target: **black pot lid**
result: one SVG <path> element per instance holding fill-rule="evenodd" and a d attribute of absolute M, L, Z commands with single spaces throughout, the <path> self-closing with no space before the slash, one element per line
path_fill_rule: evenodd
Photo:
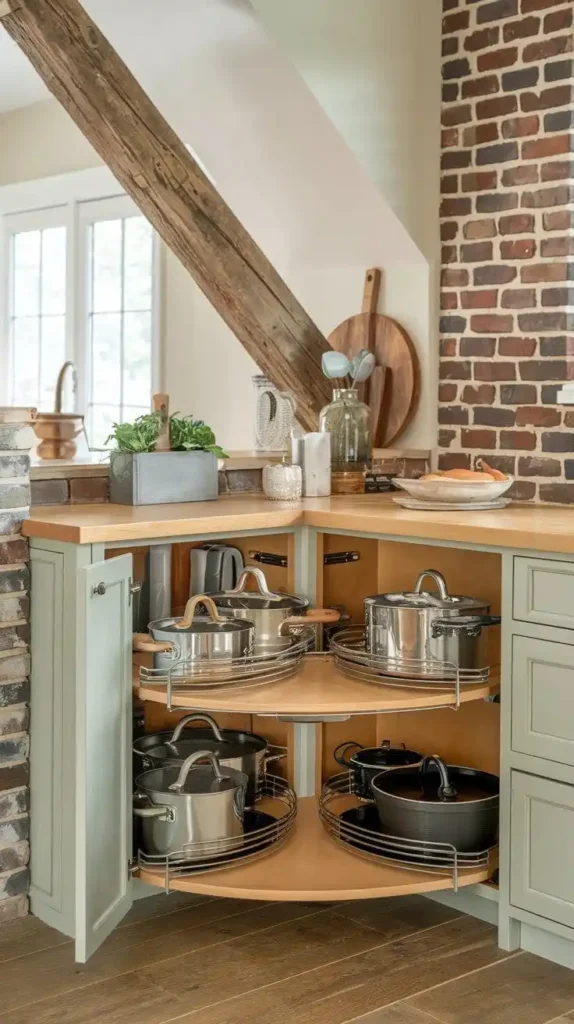
<path fill-rule="evenodd" d="M 423 755 L 414 751 L 401 748 L 386 747 L 380 746 L 379 747 L 363 748 L 350 756 L 350 761 L 359 767 L 374 767 L 395 766 L 417 764 L 421 761 Z"/>
<path fill-rule="evenodd" d="M 444 808 L 479 802 L 498 797 L 500 785 L 499 778 L 493 774 L 462 766 L 447 765 L 449 779 L 456 790 L 456 798 L 445 802 L 439 798 L 438 791 L 441 780 L 438 771 L 431 770 L 422 775 L 418 767 L 399 769 L 389 772 L 382 772 L 373 779 L 371 784 L 375 792 L 390 795 L 409 802 L 439 804 Z"/>
<path fill-rule="evenodd" d="M 248 778 L 246 774 L 226 766 L 221 767 L 225 778 L 218 779 L 210 765 L 198 765 L 191 768 L 181 789 L 177 792 L 170 790 L 170 786 L 177 781 L 180 773 L 180 766 L 168 766 L 151 770 L 140 775 L 136 780 L 136 785 L 139 790 L 149 795 L 161 795 L 162 800 L 167 804 L 180 794 L 189 795 L 207 795 L 240 789 L 247 786 Z"/>

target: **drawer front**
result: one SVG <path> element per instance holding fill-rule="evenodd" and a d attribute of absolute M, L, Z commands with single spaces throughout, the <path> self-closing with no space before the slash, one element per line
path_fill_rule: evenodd
<path fill-rule="evenodd" d="M 574 647 L 565 644 L 514 635 L 512 650 L 512 750 L 574 766 Z"/>
<path fill-rule="evenodd" d="M 510 901 L 512 905 L 569 927 L 574 927 L 574 877 L 573 862 L 574 840 L 574 787 L 513 771 L 511 781 L 511 870 Z"/>
<path fill-rule="evenodd" d="M 514 582 L 513 615 L 516 620 L 562 628 L 574 629 L 574 562 L 517 557 L 514 560 Z"/>

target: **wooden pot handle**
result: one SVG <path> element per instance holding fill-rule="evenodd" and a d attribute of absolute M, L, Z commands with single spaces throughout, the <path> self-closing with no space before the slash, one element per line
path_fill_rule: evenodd
<path fill-rule="evenodd" d="M 133 651 L 140 653 L 166 653 L 173 651 L 173 645 L 169 642 L 154 641 L 149 634 L 143 633 L 133 633 Z"/>
<path fill-rule="evenodd" d="M 339 621 L 341 612 L 335 609 L 313 608 L 308 610 L 307 614 L 303 616 L 291 616 L 287 618 L 281 623 L 281 627 L 295 625 L 302 625 L 322 623 L 327 624 Z"/>
<path fill-rule="evenodd" d="M 213 600 L 209 597 L 205 595 L 196 595 L 189 599 L 185 608 L 184 615 L 178 621 L 174 622 L 174 628 L 180 630 L 185 629 L 189 629 L 192 623 L 197 605 L 203 603 L 210 617 L 212 622 L 220 622 L 225 621 L 224 617 L 220 616 L 217 608 Z"/>

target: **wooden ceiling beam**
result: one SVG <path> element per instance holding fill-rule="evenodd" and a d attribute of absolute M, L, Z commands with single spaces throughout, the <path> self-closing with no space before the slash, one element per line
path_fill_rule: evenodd
<path fill-rule="evenodd" d="M 187 150 L 78 0 L 0 0 L 0 23 L 21 48 L 54 96 L 58 99 L 134 201 L 187 270 L 266 376 L 280 389 L 292 391 L 298 401 L 297 418 L 306 429 L 317 429 L 319 409 L 330 399 L 330 388 L 320 369 L 322 353 L 330 349 L 327 341 Z"/>

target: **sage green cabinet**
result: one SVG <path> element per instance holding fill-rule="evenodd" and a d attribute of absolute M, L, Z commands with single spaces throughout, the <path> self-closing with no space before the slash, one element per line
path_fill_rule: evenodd
<path fill-rule="evenodd" d="M 513 614 L 515 620 L 541 625 L 570 629 L 574 629 L 574 563 L 566 561 L 517 556 L 514 561 Z"/>
<path fill-rule="evenodd" d="M 574 647 L 566 644 L 521 636 L 514 636 L 512 646 L 512 719 L 511 734 L 512 750 L 574 766 Z"/>
<path fill-rule="evenodd" d="M 569 927 L 574 927 L 574 787 L 513 770 L 511 780 L 510 902 L 513 906 Z"/>
<path fill-rule="evenodd" d="M 91 547 L 34 541 L 31 546 L 32 595 L 31 744 L 32 911 L 42 920 L 76 939 L 76 961 L 85 962 L 128 911 L 132 902 L 130 874 L 132 824 L 131 779 L 132 680 L 131 675 L 132 624 L 131 595 L 132 558 L 129 554 L 93 563 Z"/>

